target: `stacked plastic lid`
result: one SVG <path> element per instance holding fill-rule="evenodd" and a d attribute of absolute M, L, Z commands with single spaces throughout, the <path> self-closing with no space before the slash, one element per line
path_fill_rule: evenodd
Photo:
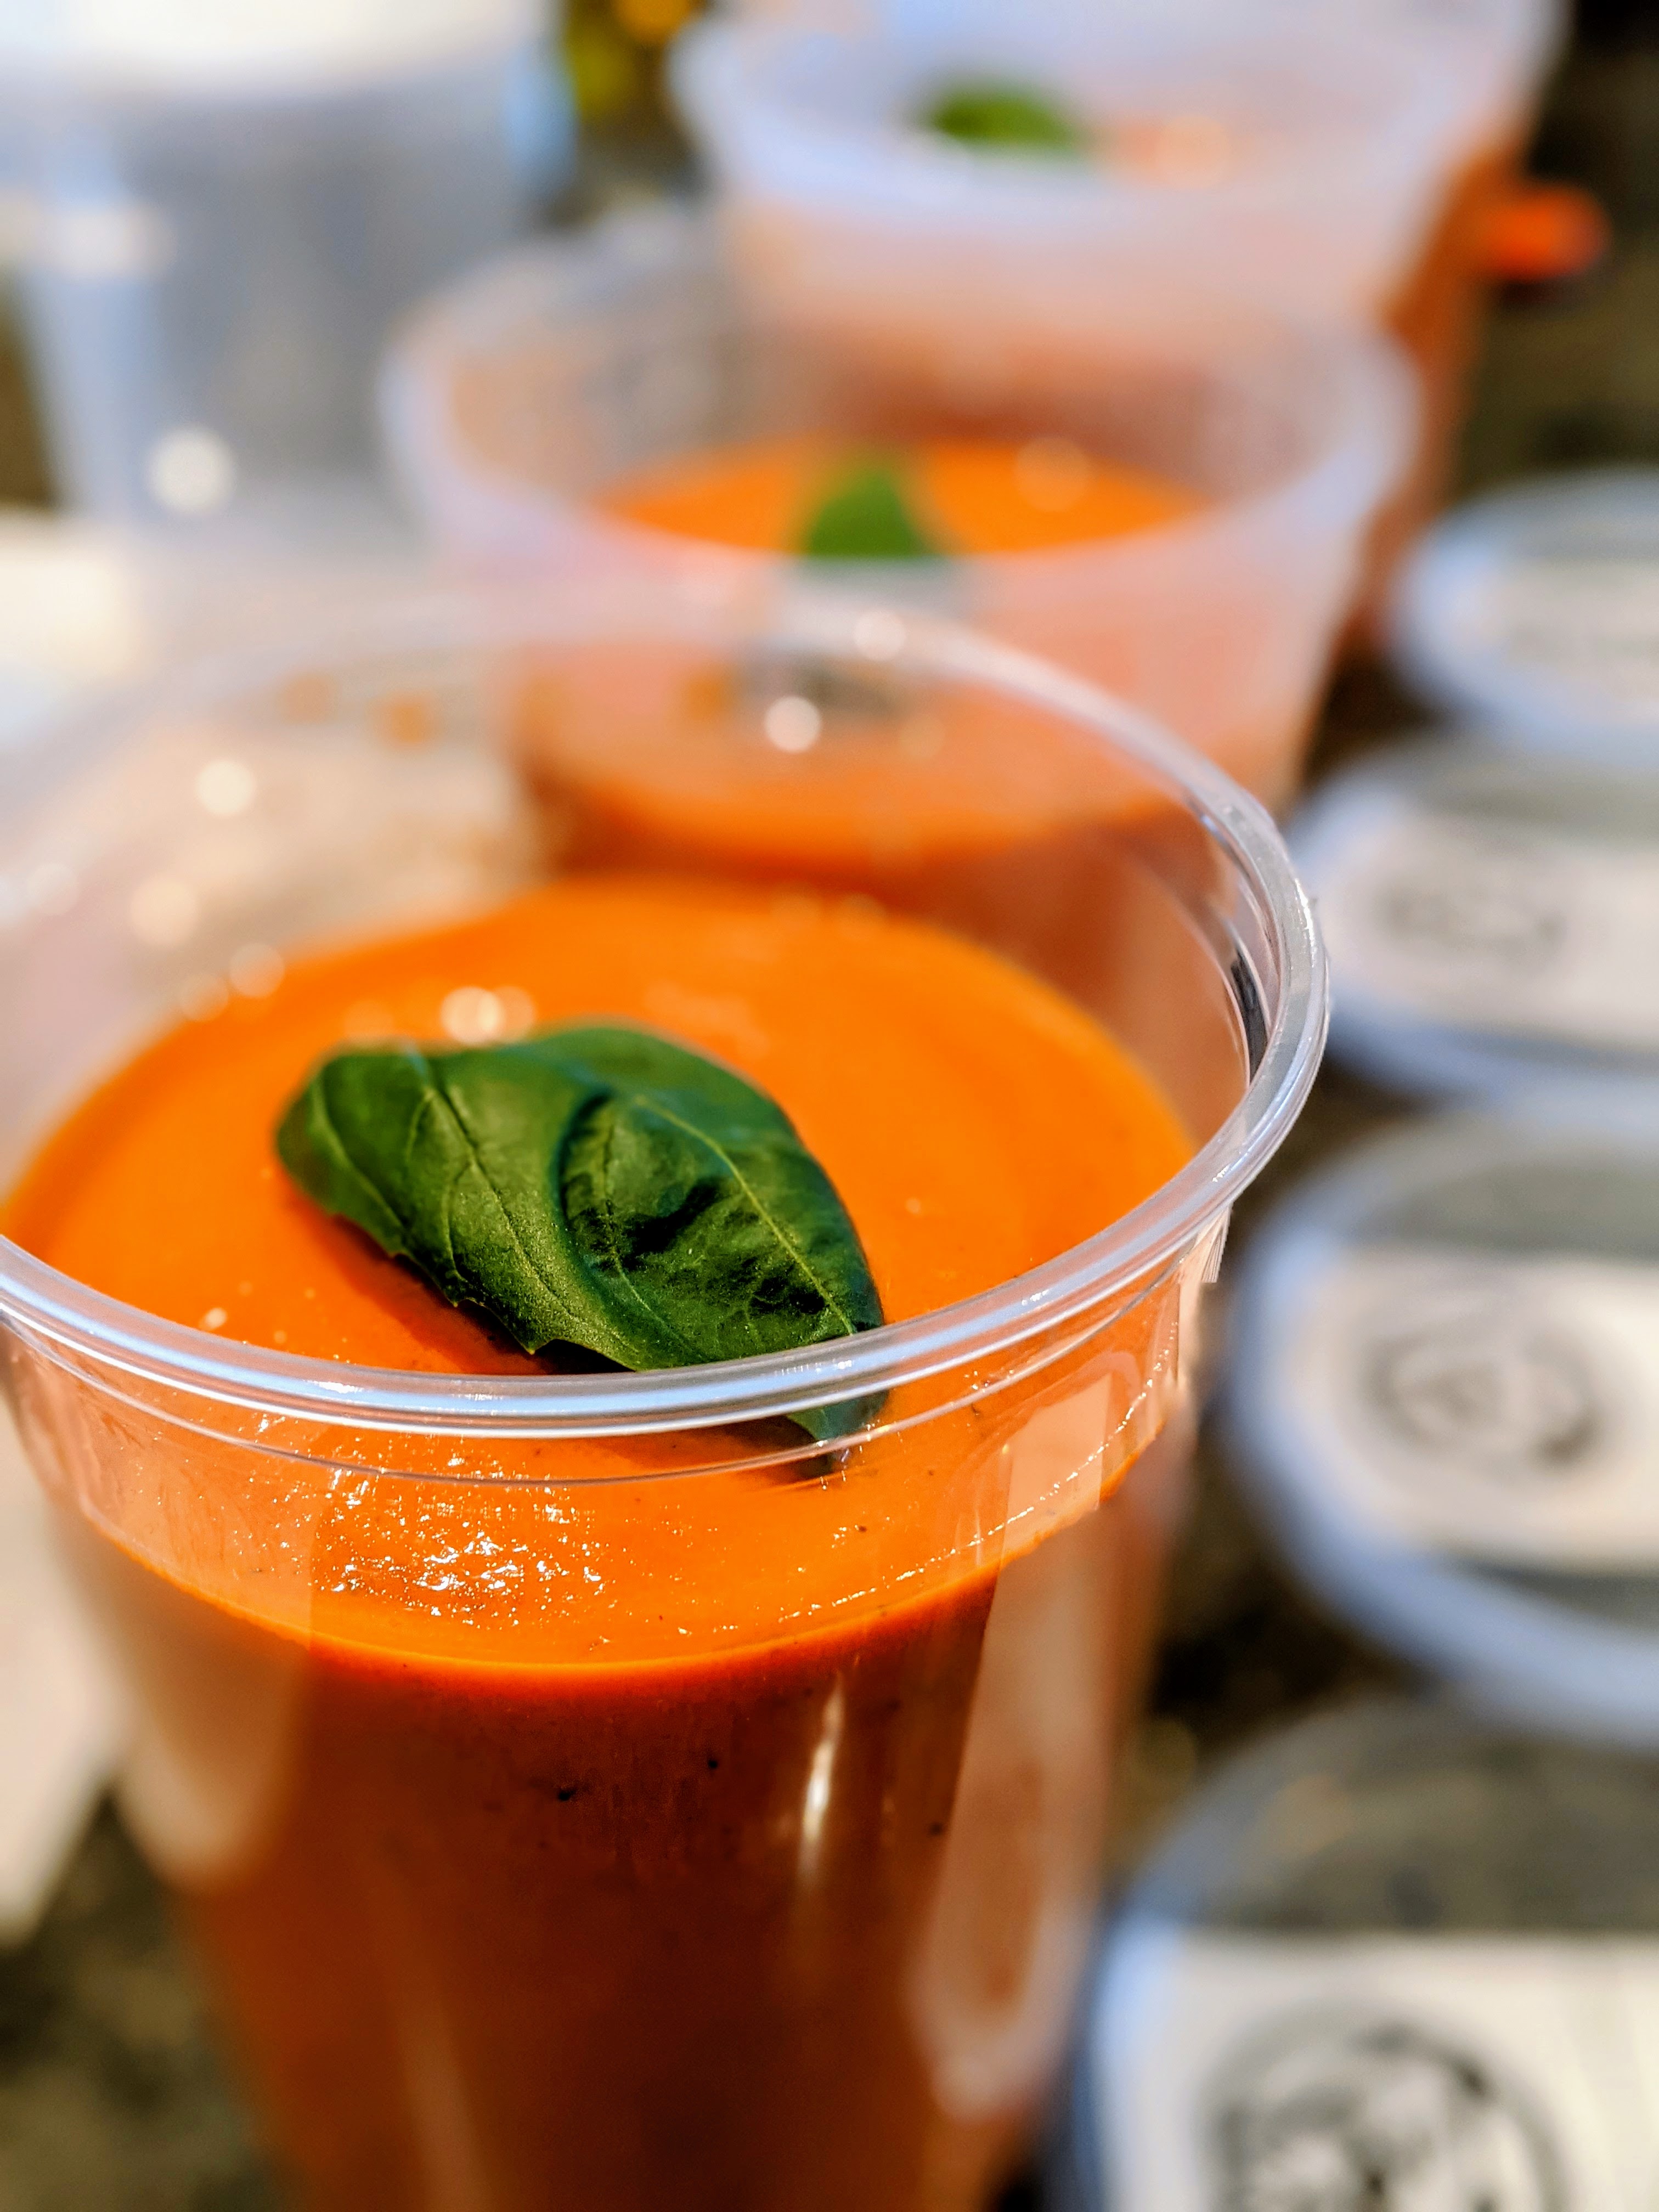
<path fill-rule="evenodd" d="M 1659 1100 L 1659 771 L 1569 756 L 1528 756 L 1490 741 L 1435 739 L 1380 754 L 1326 784 L 1292 827 L 1291 847 L 1318 908 L 1333 968 L 1334 1053 L 1386 1085 L 1407 1091 L 1504 1099 L 1541 1085 L 1594 1096 Z"/>
<path fill-rule="evenodd" d="M 1659 1773 L 1651 1764 L 1571 1745 L 1519 1740 L 1437 1706 L 1402 1699 L 1368 1704 L 1302 1726 L 1236 1765 L 1208 1791 L 1136 1886 L 1109 1941 L 1090 2002 L 1059 2177 L 1063 2212 L 1646 2212 L 1659 2157 Z"/>
<path fill-rule="evenodd" d="M 1257 1232 L 1236 1279 L 1230 1409 L 1241 1474 L 1296 1569 L 1332 1607 L 1479 1706 L 1540 1726 L 1647 1747 L 1659 1745 L 1659 1121 L 1649 1110 L 1545 1106 L 1534 1098 L 1523 1116 L 1440 1116 L 1367 1143 L 1299 1187 Z"/>
<path fill-rule="evenodd" d="M 1466 505 L 1425 538 L 1401 580 L 1395 614 L 1397 649 L 1408 676 L 1427 696 L 1517 744 L 1659 769 L 1659 467 L 1588 471 L 1544 480 Z"/>

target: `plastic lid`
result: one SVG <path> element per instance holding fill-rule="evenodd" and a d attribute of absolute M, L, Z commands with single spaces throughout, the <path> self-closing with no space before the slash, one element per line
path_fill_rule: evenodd
<path fill-rule="evenodd" d="M 1653 1439 L 1659 1435 L 1659 1121 L 1650 1112 L 1586 1114 L 1582 1105 L 1534 1102 L 1523 1116 L 1438 1118 L 1361 1147 L 1304 1186 L 1257 1233 L 1237 1279 L 1230 1405 L 1247 1485 L 1303 1577 L 1341 1613 L 1485 1709 L 1607 1741 L 1659 1746 L 1659 1486 L 1654 1484 Z"/>
<path fill-rule="evenodd" d="M 1542 1085 L 1595 1096 L 1659 1097 L 1659 772 L 1517 755 L 1483 741 L 1444 738 L 1389 750 L 1329 781 L 1297 817 L 1290 838 L 1299 869 L 1319 908 L 1334 977 L 1333 1048 L 1340 1057 L 1394 1088 L 1498 1099 Z"/>
<path fill-rule="evenodd" d="M 1429 696 L 1488 726 L 1499 739 L 1549 750 L 1595 755 L 1659 768 L 1659 467 L 1589 471 L 1535 483 L 1466 505 L 1425 537 L 1403 573 L 1397 592 L 1393 626 L 1398 655 L 1409 678 Z"/>
<path fill-rule="evenodd" d="M 1058 2177 L 1066 2212 L 1114 2207 L 1212 2212 L 1216 2207 L 1475 2207 L 1492 2212 L 1556 2212 L 1567 2204 L 1644 2212 L 1659 2156 L 1650 2088 L 1659 2043 L 1659 1777 L 1650 1762 L 1512 1736 L 1432 1703 L 1376 1700 L 1301 1725 L 1235 1763 L 1206 1790 L 1134 1887 L 1109 1941 L 1091 1991 Z"/>
<path fill-rule="evenodd" d="M 351 82 L 441 63 L 477 48 L 539 37 L 547 29 L 544 11 L 531 0 L 0 0 L 0 64 L 60 78 L 123 78 L 159 89 L 189 92 L 295 89 Z"/>

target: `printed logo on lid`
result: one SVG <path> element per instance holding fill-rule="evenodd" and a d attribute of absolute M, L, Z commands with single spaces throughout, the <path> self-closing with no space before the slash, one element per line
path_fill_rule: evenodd
<path fill-rule="evenodd" d="M 1413 848 L 1392 857 L 1392 866 L 1380 872 L 1374 895 L 1376 927 L 1403 948 L 1417 948 L 1425 957 L 1478 964 L 1522 978 L 1547 971 L 1570 943 L 1572 929 L 1571 909 L 1537 865 L 1537 854 L 1529 843 L 1486 835 L 1465 838 L 1460 869 L 1453 873 Z"/>
<path fill-rule="evenodd" d="M 1411 1545 L 1492 1564 L 1624 1572 L 1659 1566 L 1659 1501 L 1652 1439 L 1659 1434 L 1659 1267 L 1575 1256 L 1514 1255 L 1455 1247 L 1386 1243 L 1352 1247 L 1310 1268 L 1274 1316 L 1274 1336 L 1263 1348 L 1270 1401 L 1283 1409 L 1295 1508 L 1352 1516 L 1358 1541 Z"/>
<path fill-rule="evenodd" d="M 1471 641 L 1593 696 L 1595 706 L 1624 708 L 1639 720 L 1659 707 L 1659 563 L 1638 559 L 1540 555 L 1486 571 L 1468 611 Z"/>
<path fill-rule="evenodd" d="M 1659 846 L 1541 826 L 1442 813 L 1404 804 L 1378 811 L 1346 837 L 1331 831 L 1310 863 L 1340 1012 L 1368 1008 L 1375 1014 L 1571 1050 L 1659 1054 Z"/>
<path fill-rule="evenodd" d="M 1583 1344 L 1524 1299 L 1478 1279 L 1438 1288 L 1415 1323 L 1372 1342 L 1365 1350 L 1364 1384 L 1379 1419 L 1409 1449 L 1434 1462 L 1486 1472 L 1501 1480 L 1567 1477 L 1589 1462 L 1605 1441 L 1607 1420 L 1600 1381 Z"/>
<path fill-rule="evenodd" d="M 1207 2130 L 1218 2212 L 1412 2212 L 1412 2208 L 1480 2208 L 1480 2212 L 1563 2212 L 1566 2203 L 1555 2138 L 1531 2096 L 1491 2061 L 1477 2038 L 1424 2023 L 1401 2007 L 1348 2012 L 1316 2009 L 1273 2020 L 1233 2058 L 1211 2091 Z"/>
<path fill-rule="evenodd" d="M 1659 1942 L 1650 1937 L 1367 1930 L 1302 1935 L 1130 1921 L 1113 1940 L 1085 2057 L 1097 2164 L 1113 2212 L 1651 2212 L 1659 2177 Z"/>

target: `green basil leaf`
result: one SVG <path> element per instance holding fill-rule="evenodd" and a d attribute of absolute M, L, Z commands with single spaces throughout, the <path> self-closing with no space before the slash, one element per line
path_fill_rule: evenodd
<path fill-rule="evenodd" d="M 925 127 L 973 148 L 1079 157 L 1087 153 L 1090 137 L 1084 126 L 1040 93 L 1014 82 L 971 81 L 943 88 L 920 118 Z"/>
<path fill-rule="evenodd" d="M 881 561 L 945 558 L 945 550 L 930 538 L 912 513 L 894 465 L 882 459 L 866 459 L 854 464 L 832 482 L 806 524 L 799 543 L 799 552 L 812 559 Z"/>
<path fill-rule="evenodd" d="M 432 1052 L 412 1046 L 340 1052 L 321 1063 L 283 1115 L 276 1149 L 289 1176 L 318 1204 L 361 1227 L 389 1255 L 409 1261 L 450 1304 L 480 1314 L 532 1354 L 557 1342 L 581 1346 L 632 1370 L 672 1367 L 804 1348 L 879 1325 L 881 1306 L 858 1236 L 830 1181 L 775 1103 L 729 1069 L 650 1031 L 599 1026 L 550 1030 L 511 1045 Z M 821 1441 L 851 1431 L 874 1410 L 867 1401 L 805 1411 L 792 1418 Z"/>

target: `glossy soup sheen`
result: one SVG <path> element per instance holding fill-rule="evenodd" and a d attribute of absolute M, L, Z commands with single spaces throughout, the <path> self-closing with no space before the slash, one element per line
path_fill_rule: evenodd
<path fill-rule="evenodd" d="M 307 2205 L 351 2212 L 653 2212 L 666 2203 L 705 2212 L 967 2212 L 994 2177 L 1051 2060 L 1084 1940 L 1103 1832 L 1109 1742 L 1138 1656 L 1115 1643 L 1146 1595 L 1125 1583 L 1124 1495 L 1090 1510 L 1161 1415 L 1124 1425 L 1134 1394 L 1168 1369 L 1174 1311 L 1165 1290 L 1037 1376 L 950 1411 L 943 1386 L 896 1393 L 888 1413 L 942 1409 L 833 1457 L 768 1465 L 796 1431 L 465 1448 L 461 1480 L 337 1474 L 97 1414 L 76 1549 L 125 1647 L 145 1706 L 128 1790 L 133 1820 L 200 1934 L 274 2144 Z M 1046 987 L 956 938 L 850 901 L 613 878 L 558 884 L 479 921 L 295 964 L 272 994 L 172 1032 L 113 1077 L 50 1140 L 9 1204 L 7 1233 L 81 1280 L 174 1321 L 320 1358 L 452 1374 L 533 1369 L 289 1188 L 270 1152 L 276 1115 L 317 1054 L 355 1034 L 439 1035 L 457 990 L 487 990 L 514 1024 L 609 1017 L 647 1022 L 732 1062 L 781 1101 L 849 1205 L 891 1319 L 985 1290 L 1079 1242 L 1154 1190 L 1186 1158 L 1186 1136 L 1148 1079 L 1097 1026 Z"/>
<path fill-rule="evenodd" d="M 980 556 L 1051 550 L 1109 539 L 1179 521 L 1202 511 L 1208 501 L 1190 489 L 1152 472 L 1089 454 L 1069 441 L 1051 437 L 1018 441 L 939 436 L 889 448 L 861 448 L 823 434 L 796 434 L 691 452 L 636 470 L 605 488 L 598 502 L 609 512 L 646 526 L 730 547 L 780 553 L 797 549 L 816 507 L 848 470 L 873 457 L 889 465 L 917 521 L 942 552 Z"/>

